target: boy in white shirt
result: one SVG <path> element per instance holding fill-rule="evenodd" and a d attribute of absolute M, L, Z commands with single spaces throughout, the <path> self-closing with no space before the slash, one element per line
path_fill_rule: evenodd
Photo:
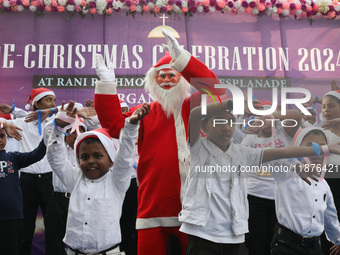
<path fill-rule="evenodd" d="M 66 161 L 64 167 L 52 168 L 66 187 L 71 193 L 65 238 L 64 241 L 69 247 L 68 254 L 117 254 L 121 237 L 119 223 L 125 193 L 129 186 L 131 172 L 125 170 L 131 168 L 133 161 L 134 153 L 133 155 L 135 141 L 138 133 L 138 121 L 148 114 L 149 110 L 149 106 L 145 104 L 140 108 L 136 110 L 130 118 L 126 120 L 125 127 L 121 134 L 120 141 L 121 145 L 116 155 L 113 142 L 105 129 L 98 129 L 83 133 L 79 135 L 75 143 L 75 154 L 77 158 L 78 168 L 72 171 L 72 166 Z M 60 138 L 60 133 L 55 127 L 49 139 L 47 156 L 52 165 L 54 165 L 55 157 L 62 145 Z M 67 124 L 57 116 L 56 120 L 56 124 L 61 127 Z M 70 115 L 75 114 L 72 111 L 73 106 L 71 102 L 66 110 Z"/>
<path fill-rule="evenodd" d="M 297 172 L 271 172 L 276 181 L 276 193 L 275 197 L 276 211 L 278 222 L 272 243 L 272 255 L 289 254 L 323 255 L 320 244 L 320 237 L 324 230 L 328 238 L 334 245 L 330 254 L 340 254 L 340 228 L 336 210 L 332 193 L 325 179 L 318 180 L 314 178 L 309 179 L 310 186 L 299 177 Z M 327 140 L 326 135 L 322 129 L 314 127 L 301 129 L 294 137 L 294 146 L 310 146 L 315 143 L 321 146 L 327 146 Z M 302 171 L 303 167 L 307 167 L 306 171 L 310 172 L 314 168 L 320 171 L 325 165 L 326 161 L 323 156 L 313 156 L 309 158 L 304 158 L 302 163 L 307 165 L 300 165 L 297 171 Z"/>
<path fill-rule="evenodd" d="M 47 206 L 45 218 L 45 255 L 62 255 L 66 254 L 65 248 L 65 244 L 62 242 L 65 235 L 69 200 L 71 194 L 59 179 L 57 175 L 53 172 L 53 176 L 52 181 L 54 190 Z M 73 147 L 78 134 L 75 130 L 71 133 L 72 129 L 72 124 L 69 124 L 59 131 L 65 133 L 60 135 L 64 138 L 64 144 L 63 149 L 66 153 L 56 154 L 54 160 L 57 164 L 53 164 L 53 168 L 58 168 L 58 164 L 63 165 L 66 160 L 70 162 L 74 167 L 76 164 L 76 160 Z M 46 146 L 48 144 L 48 140 L 54 126 L 54 120 L 46 123 L 44 130 L 44 140 Z M 79 122 L 79 133 L 84 133 L 87 129 L 82 120 L 78 116 Z M 66 158 L 59 156 L 66 155 Z"/>
<path fill-rule="evenodd" d="M 249 253 L 244 245 L 244 235 L 248 230 L 247 172 L 251 169 L 257 171 L 261 163 L 281 158 L 313 155 L 314 151 L 309 147 L 290 147 L 271 149 L 257 149 L 231 143 L 230 141 L 235 129 L 235 117 L 228 111 L 230 103 L 225 101 L 220 105 L 211 104 L 207 106 L 207 114 L 201 125 L 201 107 L 194 108 L 190 114 L 189 141 L 191 148 L 190 170 L 185 183 L 185 192 L 182 209 L 179 215 L 179 219 L 182 223 L 180 231 L 188 234 L 188 245 L 186 251 L 186 255 L 203 255 L 207 254 L 222 255 L 245 255 Z M 329 145 L 329 150 L 333 153 L 340 153 L 339 145 Z M 216 119 L 228 120 L 226 124 L 213 125 Z M 200 137 L 200 128 L 207 134 L 205 138 Z"/>

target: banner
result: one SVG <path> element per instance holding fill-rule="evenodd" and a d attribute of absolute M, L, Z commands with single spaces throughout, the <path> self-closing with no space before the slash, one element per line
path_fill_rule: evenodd
<path fill-rule="evenodd" d="M 225 15 L 221 13 L 197 14 L 189 18 L 182 16 L 165 16 L 137 15 L 133 18 L 126 17 L 124 13 L 117 13 L 112 16 L 95 16 L 92 20 L 89 15 L 83 19 L 77 16 L 67 21 L 67 14 L 49 13 L 42 18 L 36 17 L 32 13 L 24 12 L 19 15 L 8 13 L 1 14 L 0 60 L 1 102 L 10 104 L 15 93 L 24 85 L 24 89 L 16 96 L 17 107 L 23 107 L 32 88 L 43 87 L 53 89 L 57 97 L 57 104 L 71 99 L 84 104 L 85 99 L 93 99 L 95 82 L 97 78 L 95 70 L 95 54 L 102 54 L 106 60 L 114 63 L 120 97 L 132 106 L 145 102 L 151 102 L 152 98 L 143 91 L 143 76 L 156 61 L 165 54 L 161 44 L 166 43 L 165 38 L 148 38 L 150 31 L 160 32 L 163 24 L 179 34 L 178 40 L 181 45 L 215 72 L 221 82 L 244 88 L 251 87 L 255 89 L 254 95 L 259 98 L 271 95 L 270 88 L 295 87 L 307 87 L 314 94 L 322 95 L 330 89 L 330 80 L 339 78 L 340 53 L 338 44 L 340 37 L 338 32 L 339 21 L 319 19 L 311 25 L 307 20 L 297 20 L 277 16 Z"/>

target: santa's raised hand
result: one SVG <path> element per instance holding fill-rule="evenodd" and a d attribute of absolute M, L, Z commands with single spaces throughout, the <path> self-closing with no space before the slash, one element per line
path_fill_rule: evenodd
<path fill-rule="evenodd" d="M 167 45 L 165 44 L 162 45 L 165 50 L 168 51 L 172 59 L 172 60 L 176 61 L 177 57 L 178 58 L 182 51 L 182 49 L 179 44 L 177 40 L 167 31 L 163 29 L 162 32 L 165 37 L 166 41 L 167 41 Z"/>
<path fill-rule="evenodd" d="M 102 55 L 98 54 L 96 54 L 96 72 L 102 82 L 115 82 L 115 76 L 113 63 L 111 62 L 108 63 L 108 66 L 106 66 L 103 58 Z"/>

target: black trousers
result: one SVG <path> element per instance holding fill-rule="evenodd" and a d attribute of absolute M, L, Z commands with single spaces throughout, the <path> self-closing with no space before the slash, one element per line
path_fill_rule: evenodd
<path fill-rule="evenodd" d="M 46 213 L 45 218 L 45 255 L 61 255 L 66 254 L 65 249 L 65 245 L 63 239 L 65 235 L 69 201 L 70 198 L 65 196 L 65 193 L 58 192 L 54 192 L 51 197 L 48 204 Z"/>
<path fill-rule="evenodd" d="M 323 255 L 323 253 L 321 249 L 321 244 L 320 239 L 315 245 L 311 246 L 307 246 L 303 245 L 301 240 L 299 240 L 299 238 L 294 237 L 294 234 L 292 237 L 288 237 L 277 232 L 275 232 L 272 242 L 271 246 L 272 250 L 272 255 Z"/>
<path fill-rule="evenodd" d="M 248 219 L 249 227 L 249 232 L 246 237 L 245 245 L 249 251 L 249 255 L 270 255 L 271 246 L 271 242 L 274 234 L 275 225 L 277 221 L 275 209 L 275 201 L 254 196 L 248 194 L 249 208 L 249 221 Z"/>
<path fill-rule="evenodd" d="M 137 212 L 138 202 L 137 198 L 138 188 L 136 178 L 132 178 L 131 181 L 130 186 L 126 193 L 122 209 L 122 215 L 120 221 L 121 233 L 122 237 L 122 241 L 120 245 L 120 250 L 125 251 L 126 255 L 137 255 L 137 231 L 135 227 L 136 223 Z"/>
<path fill-rule="evenodd" d="M 52 172 L 47 173 L 43 174 L 30 174 L 22 172 L 20 176 L 20 184 L 22 192 L 23 198 L 23 210 L 24 214 L 23 227 L 23 238 L 21 246 L 21 255 L 31 255 L 32 242 L 34 234 L 36 217 L 39 206 L 41 208 L 44 218 L 45 216 L 48 202 L 53 192 L 52 177 Z"/>
<path fill-rule="evenodd" d="M 2 254 L 19 255 L 20 253 L 20 246 L 22 235 L 23 220 L 22 219 L 18 220 L 8 220 L 0 221 L 0 253 Z"/>
<path fill-rule="evenodd" d="M 188 244 L 186 250 L 186 255 L 247 255 L 248 251 L 244 244 L 245 243 L 235 244 L 231 244 L 215 243 L 205 239 L 203 239 L 199 237 L 191 235 L 188 235 Z"/>

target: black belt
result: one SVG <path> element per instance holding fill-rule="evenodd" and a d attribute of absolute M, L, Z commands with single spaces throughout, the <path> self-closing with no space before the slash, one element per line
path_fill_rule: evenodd
<path fill-rule="evenodd" d="M 52 175 L 52 172 L 42 173 L 32 173 L 20 172 L 20 176 L 26 177 L 37 178 L 41 178 L 43 176 L 48 175 Z"/>
<path fill-rule="evenodd" d="M 94 254 L 106 255 L 106 252 L 108 252 L 118 247 L 120 245 L 118 244 L 114 246 L 103 251 L 96 253 Z M 71 249 L 74 253 L 75 251 L 75 255 L 86 255 L 86 253 L 84 253 L 78 250 L 75 250 L 70 247 L 68 248 Z"/>
<path fill-rule="evenodd" d="M 320 246 L 320 236 L 312 237 L 303 237 L 289 229 L 278 223 L 277 222 L 276 229 L 276 233 L 281 236 L 286 238 L 299 244 L 306 247 L 311 247 Z"/>
<path fill-rule="evenodd" d="M 72 193 L 66 192 L 58 192 L 54 191 L 53 194 L 55 196 L 61 197 L 70 198 L 71 194 Z"/>

